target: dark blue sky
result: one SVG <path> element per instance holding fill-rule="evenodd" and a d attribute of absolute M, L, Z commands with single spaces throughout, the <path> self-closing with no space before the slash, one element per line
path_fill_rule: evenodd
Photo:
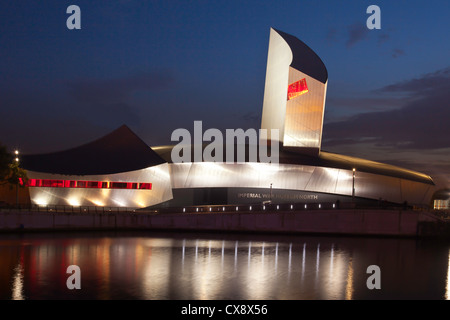
<path fill-rule="evenodd" d="M 88 142 L 105 134 L 125 123 L 150 145 L 168 144 L 174 128 L 192 129 L 194 120 L 203 120 L 203 128 L 259 128 L 264 88 L 265 72 L 270 26 L 300 38 L 321 57 L 327 67 L 329 75 L 324 132 L 323 150 L 331 151 L 401 165 L 430 174 L 442 185 L 450 185 L 450 43 L 448 33 L 450 29 L 450 2 L 440 0 L 400 1 L 229 1 L 93 1 L 76 0 L 72 1 L 1 1 L 0 10 L 0 142 L 12 148 L 17 147 L 24 153 L 37 153 L 61 150 Z M 366 29 L 367 7 L 376 3 L 381 9 L 381 30 Z M 73 3 L 81 8 L 81 30 L 68 30 L 66 9 Z"/>

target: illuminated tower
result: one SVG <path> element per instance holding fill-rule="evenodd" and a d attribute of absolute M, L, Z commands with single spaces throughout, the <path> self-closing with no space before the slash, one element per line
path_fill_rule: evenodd
<path fill-rule="evenodd" d="M 317 155 L 320 151 L 321 146 L 323 122 L 328 74 L 324 64 L 317 54 L 301 41 L 293 36 L 271 28 L 269 44 L 261 128 L 268 130 L 270 140 L 275 141 L 277 137 L 270 137 L 270 129 L 279 129 L 279 140 L 285 148 L 304 153 Z"/>

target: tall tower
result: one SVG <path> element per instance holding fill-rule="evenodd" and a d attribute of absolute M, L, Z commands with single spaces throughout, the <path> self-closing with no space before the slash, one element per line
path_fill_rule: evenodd
<path fill-rule="evenodd" d="M 271 28 L 270 34 L 262 117 L 261 129 L 268 129 L 268 139 L 276 143 L 276 137 L 270 137 L 270 129 L 279 129 L 279 134 L 278 142 L 284 147 L 298 152 L 316 155 L 320 152 L 321 145 L 324 113 L 328 75 L 325 65 L 315 52 L 300 40 L 293 36 Z"/>

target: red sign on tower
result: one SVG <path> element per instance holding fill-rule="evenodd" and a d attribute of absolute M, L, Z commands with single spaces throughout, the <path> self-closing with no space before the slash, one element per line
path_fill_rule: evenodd
<path fill-rule="evenodd" d="M 289 85 L 288 88 L 288 93 L 287 100 L 290 100 L 296 97 L 308 92 L 308 88 L 306 83 L 306 79 L 304 78 L 300 80 Z"/>

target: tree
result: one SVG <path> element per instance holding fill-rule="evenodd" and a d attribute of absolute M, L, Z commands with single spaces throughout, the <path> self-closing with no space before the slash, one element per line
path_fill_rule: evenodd
<path fill-rule="evenodd" d="M 24 187 L 27 181 L 27 177 L 25 169 L 20 168 L 20 163 L 16 160 L 12 154 L 8 152 L 6 147 L 0 144 L 0 184 L 9 184 L 11 189 L 13 186 L 17 186 Z"/>
<path fill-rule="evenodd" d="M 26 172 L 25 170 L 19 167 L 19 161 L 15 161 L 9 164 L 9 174 L 6 179 L 6 180 L 11 186 L 14 185 L 19 185 L 20 187 L 24 187 L 27 181 L 27 177 Z"/>

